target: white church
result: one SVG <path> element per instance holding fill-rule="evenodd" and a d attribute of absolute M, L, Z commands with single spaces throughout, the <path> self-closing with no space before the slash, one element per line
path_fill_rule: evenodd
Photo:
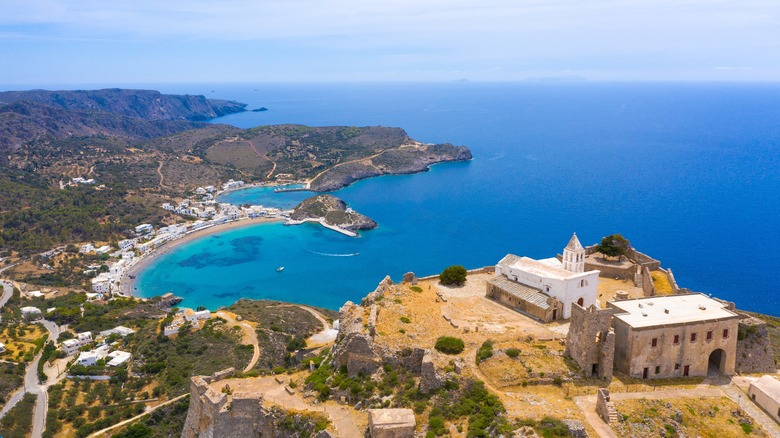
<path fill-rule="evenodd" d="M 571 305 L 575 302 L 586 308 L 592 304 L 598 305 L 597 293 L 599 270 L 585 271 L 585 250 L 574 233 L 563 251 L 562 259 L 552 258 L 538 260 L 509 254 L 499 261 L 495 268 L 495 276 L 488 281 L 486 295 L 491 298 L 507 306 L 545 322 L 569 318 L 571 314 Z"/>

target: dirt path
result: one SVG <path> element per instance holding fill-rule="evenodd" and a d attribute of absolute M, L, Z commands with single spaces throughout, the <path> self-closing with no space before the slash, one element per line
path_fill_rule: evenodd
<path fill-rule="evenodd" d="M 151 408 L 147 410 L 143 413 L 131 418 L 118 423 L 109 427 L 96 432 L 88 436 L 88 438 L 103 436 L 108 432 L 133 422 L 141 418 L 142 417 L 150 414 L 156 410 L 162 407 L 175 402 L 181 399 L 190 395 L 189 393 L 185 393 L 172 399 Z"/>
<path fill-rule="evenodd" d="M 371 160 L 375 158 L 385 152 L 385 150 L 380 151 L 380 152 L 370 156 L 349 161 L 340 163 L 333 166 L 327 169 L 322 171 L 307 181 L 307 184 L 309 184 L 318 178 L 325 173 L 337 167 L 352 163 L 354 163 L 362 161 Z"/>
<path fill-rule="evenodd" d="M 159 188 L 162 190 L 166 188 L 164 184 L 164 177 L 162 171 L 161 171 L 164 164 L 165 163 L 161 160 L 158 161 L 158 166 L 156 170 L 157 174 L 158 174 L 160 179 L 159 184 Z"/>
<path fill-rule="evenodd" d="M 230 325 L 240 327 L 243 333 L 243 337 L 242 341 L 253 346 L 254 351 L 252 358 L 248 364 L 244 369 L 243 372 L 248 372 L 255 366 L 259 359 L 260 355 L 260 349 L 256 331 L 255 328 L 246 322 L 240 322 L 236 320 L 235 316 L 231 313 L 223 311 L 218 311 L 214 315 L 227 320 Z"/>
<path fill-rule="evenodd" d="M 288 305 L 280 305 L 274 307 L 297 307 L 310 313 L 322 324 L 323 328 L 320 332 L 314 334 L 307 339 L 307 345 L 311 347 L 332 342 L 336 339 L 337 331 L 333 329 L 331 325 L 324 316 L 317 311 L 307 306 L 294 304 L 290 304 Z"/>
<path fill-rule="evenodd" d="M 276 170 L 277 166 L 277 164 L 274 160 L 273 163 L 273 167 L 270 172 L 266 175 L 266 179 L 270 179 L 273 174 Z M 255 152 L 257 152 L 256 150 Z"/>

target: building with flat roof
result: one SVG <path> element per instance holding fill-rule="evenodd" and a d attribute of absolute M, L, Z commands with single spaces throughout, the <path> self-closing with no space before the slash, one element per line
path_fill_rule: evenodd
<path fill-rule="evenodd" d="M 706 376 L 711 365 L 726 375 L 734 374 L 735 368 L 738 323 L 741 316 L 727 309 L 727 305 L 702 294 L 683 294 L 607 302 L 613 313 L 612 323 L 615 335 L 614 368 L 632 377 L 645 378 L 659 378 L 693 376 Z"/>
<path fill-rule="evenodd" d="M 574 233 L 563 251 L 562 259 L 554 258 L 537 260 L 508 253 L 496 266 L 495 277 L 488 281 L 485 295 L 507 306 L 545 322 L 570 318 L 572 302 L 584 307 L 597 304 L 598 270 L 584 271 L 585 250 Z"/>
<path fill-rule="evenodd" d="M 776 422 L 780 423 L 780 381 L 768 375 L 764 375 L 756 381 L 751 383 L 748 390 L 748 394 L 753 402 L 754 402 L 770 415 Z"/>

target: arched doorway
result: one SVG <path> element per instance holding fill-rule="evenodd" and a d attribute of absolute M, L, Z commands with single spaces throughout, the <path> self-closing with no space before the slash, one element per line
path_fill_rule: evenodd
<path fill-rule="evenodd" d="M 708 362 L 708 367 L 709 371 L 716 371 L 725 374 L 726 356 L 726 352 L 722 349 L 716 349 L 710 354 Z"/>
<path fill-rule="evenodd" d="M 584 298 L 581 298 L 577 300 L 577 304 L 582 307 L 584 307 Z"/>

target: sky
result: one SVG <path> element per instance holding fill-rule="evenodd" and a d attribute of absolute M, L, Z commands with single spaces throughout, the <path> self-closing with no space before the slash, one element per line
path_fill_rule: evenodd
<path fill-rule="evenodd" d="M 0 0 L 0 85 L 164 83 L 226 83 L 350 81 L 510 81 L 533 80 L 658 81 L 780 81 L 780 1 L 776 0 L 285 0 L 132 0 L 121 2 L 106 0 Z"/>

